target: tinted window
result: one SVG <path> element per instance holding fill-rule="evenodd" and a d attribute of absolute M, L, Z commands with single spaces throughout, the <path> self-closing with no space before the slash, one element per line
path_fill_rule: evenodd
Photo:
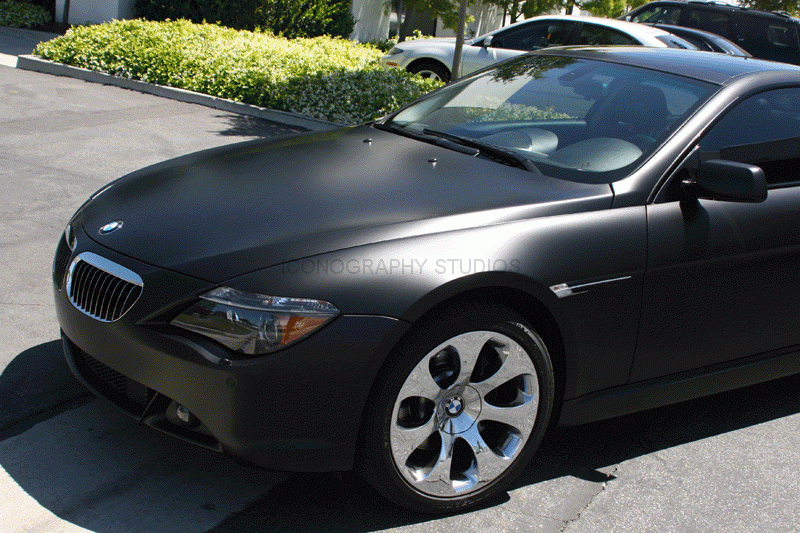
<path fill-rule="evenodd" d="M 737 43 L 756 57 L 792 63 L 798 63 L 800 59 L 796 29 L 795 25 L 777 20 L 773 20 L 749 14 L 739 14 L 737 28 Z"/>
<path fill-rule="evenodd" d="M 501 48 L 525 51 L 529 51 L 552 46 L 557 46 L 565 44 L 568 35 L 575 23 L 570 21 L 548 21 L 525 24 L 494 35 L 491 46 Z"/>
<path fill-rule="evenodd" d="M 765 172 L 768 184 L 773 185 L 800 182 L 800 88 L 791 88 L 765 92 L 751 97 L 739 104 L 724 116 L 700 142 L 700 148 L 703 159 L 718 158 L 753 164 L 761 167 Z"/>
<path fill-rule="evenodd" d="M 649 23 L 659 23 L 676 25 L 679 24 L 681 12 L 681 8 L 674 6 L 659 6 L 658 5 L 645 9 L 639 12 L 630 19 L 632 22 Z"/>
<path fill-rule="evenodd" d="M 689 13 L 687 21 L 685 25 L 729 38 L 731 35 L 731 19 L 727 14 L 718 11 L 694 8 Z"/>
<path fill-rule="evenodd" d="M 630 36 L 618 31 L 607 27 L 599 26 L 592 24 L 584 24 L 578 37 L 577 44 L 598 46 L 609 45 L 636 45 L 641 44 Z"/>

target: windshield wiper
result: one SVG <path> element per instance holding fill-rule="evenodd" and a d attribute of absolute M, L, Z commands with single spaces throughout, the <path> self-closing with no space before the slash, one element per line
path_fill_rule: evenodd
<path fill-rule="evenodd" d="M 472 156 L 481 155 L 510 166 L 518 167 L 537 174 L 541 174 L 540 170 L 528 159 L 512 151 L 471 139 L 457 136 L 429 128 L 425 128 L 420 132 L 412 130 L 390 123 L 381 123 L 377 122 L 372 125 L 379 129 L 390 131 L 412 138 L 423 140 L 434 138 L 437 145 Z"/>
<path fill-rule="evenodd" d="M 466 154 L 472 156 L 476 156 L 480 154 L 480 150 L 465 143 L 459 141 L 455 141 L 443 134 L 434 134 L 432 130 L 423 130 L 422 132 L 408 129 L 392 124 L 375 123 L 373 126 L 384 130 L 389 131 L 415 139 L 433 143 L 439 146 Z"/>
<path fill-rule="evenodd" d="M 541 174 L 541 171 L 536 167 L 532 161 L 510 150 L 493 145 L 484 143 L 470 138 L 466 138 L 457 136 L 436 130 L 426 128 L 422 130 L 424 134 L 442 139 L 464 147 L 467 147 L 479 151 L 473 155 L 482 155 L 490 158 L 507 165 L 519 167 L 537 174 Z"/>

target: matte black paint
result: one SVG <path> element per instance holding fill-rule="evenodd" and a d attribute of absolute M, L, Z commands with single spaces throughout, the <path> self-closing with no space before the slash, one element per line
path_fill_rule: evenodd
<path fill-rule="evenodd" d="M 563 400 L 562 423 L 582 423 L 799 372 L 800 232 L 798 187 L 771 189 L 765 203 L 751 204 L 699 200 L 667 201 L 661 188 L 691 157 L 693 143 L 737 100 L 765 88 L 800 85 L 800 69 L 788 65 L 684 51 L 634 49 L 543 51 L 543 53 L 637 64 L 721 84 L 717 94 L 630 176 L 612 184 L 587 185 L 544 177 L 365 126 L 208 151 L 146 169 L 119 180 L 78 212 L 72 221 L 78 244 L 75 254 L 88 249 L 139 273 L 147 287 L 138 303 L 118 322 L 103 325 L 76 310 L 55 286 L 56 311 L 65 337 L 105 365 L 187 406 L 209 428 L 224 449 L 268 468 L 295 470 L 341 470 L 352 466 L 363 406 L 375 378 L 398 339 L 427 312 L 441 304 L 452 304 L 465 294 L 495 295 L 522 304 L 518 311 L 535 325 L 552 324 L 563 353 L 554 350 Z M 169 320 L 204 292 L 220 284 L 262 294 L 325 299 L 344 314 L 305 340 L 270 356 L 241 361 L 218 345 L 168 326 Z M 559 299 L 550 287 L 561 284 L 579 285 L 600 282 L 573 296 Z M 97 229 L 112 220 L 125 220 L 122 230 L 100 237 Z"/>
<path fill-rule="evenodd" d="M 102 194 L 103 201 L 89 203 L 81 216 L 88 234 L 107 247 L 158 266 L 217 282 L 258 269 L 324 252 L 388 239 L 448 229 L 447 217 L 464 216 L 449 227 L 461 228 L 535 216 L 596 209 L 599 203 L 610 206 L 610 188 L 606 185 L 585 185 L 539 177 L 518 168 L 498 172 L 496 163 L 365 126 L 297 137 L 277 142 L 259 141 L 212 152 L 123 178 Z M 99 236 L 99 227 L 119 218 L 132 230 Z M 566 199 L 568 207 L 555 204 Z M 583 200 L 584 207 L 574 207 Z M 142 239 L 143 234 L 155 237 Z"/>

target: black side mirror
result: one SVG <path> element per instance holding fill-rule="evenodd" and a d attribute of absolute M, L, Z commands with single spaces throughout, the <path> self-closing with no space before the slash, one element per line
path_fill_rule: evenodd
<path fill-rule="evenodd" d="M 767 197 L 766 179 L 762 168 L 752 165 L 733 161 L 714 159 L 699 163 L 696 178 L 683 180 L 682 185 L 684 191 L 691 197 L 723 201 L 756 203 L 765 201 Z"/>

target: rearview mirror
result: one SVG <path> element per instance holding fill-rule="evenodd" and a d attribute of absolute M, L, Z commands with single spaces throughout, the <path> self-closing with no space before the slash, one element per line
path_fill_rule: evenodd
<path fill-rule="evenodd" d="M 724 201 L 758 203 L 767 199 L 766 179 L 762 168 L 752 165 L 733 161 L 714 159 L 699 163 L 696 178 L 684 180 L 681 185 L 690 197 Z"/>
<path fill-rule="evenodd" d="M 490 35 L 486 37 L 485 37 L 482 44 L 483 48 L 487 48 L 491 47 L 493 41 L 493 37 L 494 36 Z"/>

